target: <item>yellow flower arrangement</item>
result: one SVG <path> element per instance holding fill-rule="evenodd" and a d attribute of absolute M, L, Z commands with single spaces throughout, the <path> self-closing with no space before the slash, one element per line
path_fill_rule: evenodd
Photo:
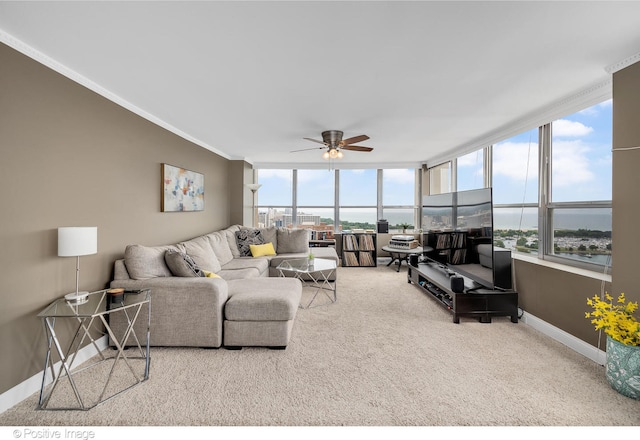
<path fill-rule="evenodd" d="M 613 304 L 613 297 L 607 293 L 605 295 L 606 302 L 597 296 L 587 299 L 587 304 L 592 307 L 593 312 L 586 312 L 585 318 L 592 318 L 591 323 L 594 324 L 596 331 L 601 329 L 614 340 L 626 345 L 633 346 L 640 346 L 640 322 L 632 315 L 638 308 L 638 303 L 629 301 L 625 297 L 624 293 L 621 293 L 617 299 L 617 303 Z"/>

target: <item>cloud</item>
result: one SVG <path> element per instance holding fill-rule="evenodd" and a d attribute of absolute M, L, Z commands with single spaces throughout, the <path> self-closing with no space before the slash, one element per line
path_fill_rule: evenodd
<path fill-rule="evenodd" d="M 588 154 L 591 148 L 578 139 L 574 141 L 558 141 L 554 142 L 553 155 L 552 185 L 559 188 L 583 183 L 591 181 L 596 177 L 591 169 Z"/>
<path fill-rule="evenodd" d="M 538 152 L 538 147 L 537 143 L 520 142 L 505 142 L 497 144 L 493 147 L 493 171 L 494 175 L 502 175 L 517 181 L 524 181 L 527 177 L 530 179 L 537 174 Z M 527 166 L 529 171 L 527 172 Z"/>
<path fill-rule="evenodd" d="M 584 136 L 592 132 L 594 128 L 586 126 L 580 122 L 572 121 L 564 119 L 559 119 L 554 122 L 552 126 L 552 133 L 554 137 L 579 137 Z"/>

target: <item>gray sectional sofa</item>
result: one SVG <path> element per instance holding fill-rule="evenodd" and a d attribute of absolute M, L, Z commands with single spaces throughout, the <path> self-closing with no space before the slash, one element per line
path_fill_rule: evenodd
<path fill-rule="evenodd" d="M 302 292 L 302 283 L 296 278 L 280 277 L 277 267 L 284 259 L 303 258 L 309 255 L 308 231 L 301 229 L 269 228 L 251 228 L 236 225 L 175 244 L 156 246 L 130 245 L 126 247 L 124 258 L 115 261 L 113 279 L 109 288 L 140 289 L 151 288 L 151 325 L 150 346 L 184 346 L 237 348 L 251 346 L 282 348 L 288 345 Z M 125 314 L 111 314 L 110 325 L 117 335 L 123 335 L 127 326 Z M 311 248 L 315 257 L 339 260 L 335 248 Z M 146 343 L 146 318 L 141 316 L 133 329 L 141 343 Z M 248 253 L 252 246 L 265 249 L 270 242 L 276 254 L 254 257 Z M 132 345 L 136 342 L 130 337 L 126 345 Z"/>

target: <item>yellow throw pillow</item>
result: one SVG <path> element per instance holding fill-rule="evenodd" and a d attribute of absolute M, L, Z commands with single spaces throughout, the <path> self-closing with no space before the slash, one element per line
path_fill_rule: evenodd
<path fill-rule="evenodd" d="M 263 244 L 257 245 L 250 245 L 250 251 L 253 257 L 256 257 L 272 255 L 277 255 L 271 242 Z"/>
<path fill-rule="evenodd" d="M 212 272 L 202 270 L 205 275 L 205 277 L 214 278 L 220 278 L 220 276 Z"/>

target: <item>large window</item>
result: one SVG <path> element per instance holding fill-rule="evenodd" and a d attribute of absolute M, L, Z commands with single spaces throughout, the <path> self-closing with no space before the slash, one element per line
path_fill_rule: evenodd
<path fill-rule="evenodd" d="M 339 170 L 339 211 L 340 227 L 342 230 L 355 228 L 362 229 L 375 229 L 377 220 L 377 169 L 364 169 L 360 170 Z"/>
<path fill-rule="evenodd" d="M 493 145 L 492 150 L 492 190 L 494 205 L 494 229 L 495 245 L 509 249 L 516 252 L 537 253 L 539 244 L 538 217 L 538 162 L 539 142 L 538 129 L 533 129 Z"/>
<path fill-rule="evenodd" d="M 259 171 L 258 178 L 258 182 L 262 185 L 258 191 L 257 199 L 258 209 L 258 227 L 276 226 L 281 227 L 291 227 L 292 223 L 293 201 L 293 170 L 279 170 L 265 169 Z"/>
<path fill-rule="evenodd" d="M 554 121 L 550 125 L 551 134 L 550 155 L 551 159 L 550 198 L 548 205 L 548 214 L 549 246 L 544 250 L 546 254 L 561 258 L 576 260 L 585 264 L 611 265 L 612 195 L 612 100 L 602 103 Z"/>
<path fill-rule="evenodd" d="M 384 169 L 382 172 L 382 217 L 388 221 L 390 232 L 401 232 L 407 228 L 412 229 L 417 229 L 416 222 L 416 202 L 415 198 L 416 190 L 416 173 L 415 169 Z"/>
<path fill-rule="evenodd" d="M 553 122 L 551 127 L 552 139 L 551 151 L 552 187 L 551 193 L 553 202 L 568 202 L 602 200 L 612 200 L 612 101 L 609 100 Z"/>
<path fill-rule="evenodd" d="M 323 231 L 338 231 L 346 229 L 371 229 L 375 230 L 379 219 L 386 218 L 389 222 L 390 232 L 416 228 L 416 196 L 417 190 L 416 169 L 396 169 L 380 170 L 374 169 L 352 170 L 280 170 L 260 169 L 258 173 L 258 183 L 262 184 L 258 198 L 259 226 L 300 227 Z"/>
<path fill-rule="evenodd" d="M 456 191 L 461 191 L 479 189 L 485 187 L 484 176 L 485 167 L 484 166 L 484 150 L 482 149 L 458 158 L 456 161 L 457 167 L 457 186 Z"/>
<path fill-rule="evenodd" d="M 538 204 L 538 129 L 534 129 L 495 144 L 492 149 L 492 183 L 494 204 Z M 524 222 L 530 225 L 534 222 L 528 219 Z M 511 227 L 517 227 L 513 223 Z"/>
<path fill-rule="evenodd" d="M 611 266 L 612 192 L 612 102 L 609 100 L 487 147 L 484 155 L 479 151 L 457 158 L 453 161 L 430 169 L 430 193 L 434 194 L 452 191 L 446 187 L 451 175 L 456 176 L 457 191 L 477 188 L 481 176 L 490 176 L 494 206 L 494 242 L 496 246 L 508 248 L 515 252 L 530 253 L 542 258 L 596 270 Z M 490 166 L 482 161 L 488 157 L 492 158 Z"/>
<path fill-rule="evenodd" d="M 305 227 L 313 229 L 331 230 L 333 231 L 335 223 L 335 171 L 319 170 L 297 170 L 297 179 L 296 218 L 296 225 L 299 227 Z"/>

